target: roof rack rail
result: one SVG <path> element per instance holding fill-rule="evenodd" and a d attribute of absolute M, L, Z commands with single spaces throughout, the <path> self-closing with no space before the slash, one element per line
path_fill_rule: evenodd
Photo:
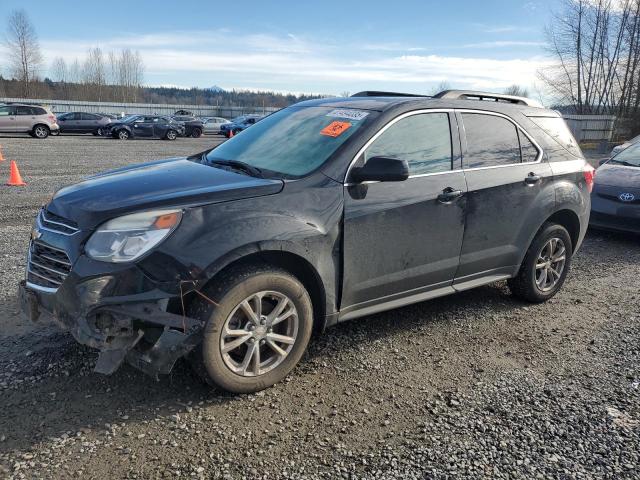
<path fill-rule="evenodd" d="M 503 102 L 533 107 L 544 108 L 538 101 L 523 97 L 495 93 L 466 90 L 446 90 L 434 95 L 434 98 L 443 99 L 459 99 L 492 101 L 499 102 Z"/>
<path fill-rule="evenodd" d="M 379 91 L 361 91 L 350 96 L 353 97 L 424 97 L 430 97 L 425 95 L 406 93 L 393 92 Z"/>

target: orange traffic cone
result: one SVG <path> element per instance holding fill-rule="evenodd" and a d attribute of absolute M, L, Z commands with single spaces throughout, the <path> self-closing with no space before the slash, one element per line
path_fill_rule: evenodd
<path fill-rule="evenodd" d="M 19 172 L 16 162 L 13 159 L 10 164 L 10 174 L 9 179 L 6 185 L 11 186 L 26 186 L 26 184 L 23 180 Z"/>
<path fill-rule="evenodd" d="M 3 158 L 2 149 L 2 145 L 0 145 L 0 162 L 5 160 L 4 156 Z"/>
<path fill-rule="evenodd" d="M 227 138 L 232 138 L 234 135 L 233 131 L 231 128 L 229 132 L 229 137 Z"/>

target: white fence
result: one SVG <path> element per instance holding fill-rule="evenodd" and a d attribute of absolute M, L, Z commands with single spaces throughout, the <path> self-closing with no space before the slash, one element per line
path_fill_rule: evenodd
<path fill-rule="evenodd" d="M 564 114 L 563 116 L 569 128 L 578 142 L 588 142 L 611 141 L 616 128 L 616 117 L 612 115 L 576 115 Z"/>
<path fill-rule="evenodd" d="M 119 114 L 123 113 L 128 114 L 138 113 L 143 114 L 158 114 L 165 115 L 172 114 L 179 110 L 188 110 L 198 116 L 219 116 L 229 118 L 246 114 L 268 114 L 278 110 L 278 108 L 268 107 L 246 107 L 201 105 L 167 104 L 129 103 L 76 101 L 68 100 L 33 99 L 9 98 L 0 98 L 0 103 L 6 103 L 10 102 L 43 105 L 51 109 L 54 113 L 76 111 Z"/>

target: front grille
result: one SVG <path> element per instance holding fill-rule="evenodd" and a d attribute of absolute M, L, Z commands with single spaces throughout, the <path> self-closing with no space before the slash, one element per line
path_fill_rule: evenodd
<path fill-rule="evenodd" d="M 27 272 L 27 279 L 30 283 L 44 287 L 56 289 L 61 285 L 71 270 L 71 261 L 65 252 L 61 250 L 47 246 L 39 242 L 33 241 L 30 247 Z"/>
<path fill-rule="evenodd" d="M 39 221 L 43 227 L 49 230 L 66 235 L 73 235 L 79 231 L 77 223 L 54 214 L 44 209 L 41 209 Z"/>

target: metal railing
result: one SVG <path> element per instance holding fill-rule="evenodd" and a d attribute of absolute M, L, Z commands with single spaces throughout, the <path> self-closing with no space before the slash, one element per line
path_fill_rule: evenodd
<path fill-rule="evenodd" d="M 118 114 L 156 114 L 167 115 L 172 114 L 179 110 L 188 110 L 198 116 L 217 116 L 229 118 L 247 114 L 258 114 L 265 115 L 279 110 L 279 108 L 258 106 L 251 106 L 247 107 L 235 106 L 195 105 L 179 104 L 160 104 L 138 103 L 106 102 L 98 102 L 67 100 L 35 99 L 9 98 L 0 98 L 0 103 L 20 103 L 46 106 L 56 113 L 75 111 Z"/>

